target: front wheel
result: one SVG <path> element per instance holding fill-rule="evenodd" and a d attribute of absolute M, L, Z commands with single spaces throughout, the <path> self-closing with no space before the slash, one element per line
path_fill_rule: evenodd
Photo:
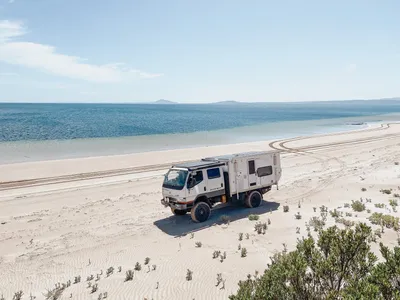
<path fill-rule="evenodd" d="M 207 203 L 203 202 L 200 202 L 196 204 L 195 205 L 191 210 L 191 217 L 194 222 L 199 222 L 197 223 L 205 222 L 209 217 L 211 213 L 211 209 L 210 207 Z"/>
<path fill-rule="evenodd" d="M 182 210 L 171 208 L 171 212 L 175 215 L 180 216 L 186 215 L 187 211 L 186 210 Z"/>
<path fill-rule="evenodd" d="M 257 191 L 253 191 L 246 197 L 245 201 L 245 205 L 249 208 L 254 208 L 260 206 L 260 205 L 262 201 L 262 197 L 261 193 Z"/>

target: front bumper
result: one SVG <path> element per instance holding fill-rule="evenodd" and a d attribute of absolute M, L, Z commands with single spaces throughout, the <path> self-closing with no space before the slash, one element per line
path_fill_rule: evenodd
<path fill-rule="evenodd" d="M 166 207 L 170 207 L 175 209 L 182 210 L 188 209 L 188 205 L 187 204 L 179 203 L 174 202 L 174 201 L 167 197 L 161 199 L 161 204 Z"/>

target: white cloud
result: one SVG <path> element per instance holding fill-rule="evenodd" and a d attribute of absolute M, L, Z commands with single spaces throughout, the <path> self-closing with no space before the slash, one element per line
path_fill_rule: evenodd
<path fill-rule="evenodd" d="M 139 70 L 131 69 L 120 63 L 115 64 L 97 65 L 84 62 L 85 60 L 79 57 L 57 53 L 56 49 L 52 46 L 24 41 L 17 41 L 16 38 L 24 36 L 26 31 L 22 23 L 4 20 L 0 22 L 0 61 L 10 64 L 19 65 L 43 71 L 57 75 L 71 78 L 94 82 L 119 82 L 125 80 L 141 78 L 152 78 L 161 76 L 164 74 L 155 74 L 144 72 Z"/>
<path fill-rule="evenodd" d="M 11 4 L 15 2 L 15 0 L 9 0 L 8 2 Z"/>
<path fill-rule="evenodd" d="M 0 42 L 1 44 L 5 43 L 11 39 L 20 36 L 24 35 L 26 32 L 24 28 L 22 23 L 18 22 L 13 22 L 6 20 L 0 20 Z"/>

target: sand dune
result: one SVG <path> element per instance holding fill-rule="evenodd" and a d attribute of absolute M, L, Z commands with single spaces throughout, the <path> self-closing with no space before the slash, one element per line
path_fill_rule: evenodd
<path fill-rule="evenodd" d="M 19 289 L 25 293 L 22 299 L 29 299 L 30 294 L 38 299 L 44 299 L 44 293 L 58 283 L 66 283 L 71 279 L 71 285 L 65 289 L 60 299 L 98 299 L 100 293 L 107 292 L 109 299 L 224 299 L 237 290 L 238 281 L 255 272 L 263 272 L 272 254 L 283 249 L 285 243 L 290 251 L 295 246 L 297 238 L 307 235 L 305 223 L 312 217 L 320 215 L 320 206 L 341 210 L 345 219 L 369 223 L 368 216 L 375 211 L 400 216 L 389 204 L 389 199 L 399 199 L 393 195 L 400 192 L 400 166 L 394 163 L 400 161 L 400 123 L 355 132 L 302 138 L 287 141 L 254 143 L 116 156 L 4 165 L 0 165 L 0 295 L 9 300 Z M 252 150 L 263 150 L 272 147 L 283 149 L 283 176 L 278 190 L 274 189 L 264 197 L 265 202 L 257 210 L 226 206 L 214 210 L 210 221 L 200 224 L 193 223 L 188 216 L 176 217 L 160 204 L 162 174 L 170 163 L 214 155 Z M 260 222 L 271 222 L 265 234 L 257 234 L 254 230 L 255 221 L 247 220 L 250 213 L 260 215 Z M 385 229 L 381 241 L 390 246 L 397 244 L 397 235 L 392 229 Z M 355 212 L 344 204 L 362 198 L 366 208 L 364 212 Z M 142 270 L 134 272 L 133 280 L 125 282 L 125 272 L 134 268 L 139 261 Z M 226 260 L 212 259 L 215 250 L 226 252 Z M 93 293 L 86 280 L 89 275 L 94 275 L 91 286 L 98 284 L 98 290 Z M 216 286 L 218 273 L 222 274 L 226 286 Z M 220 221 L 222 214 L 230 217 L 230 224 L 225 224 Z M 193 271 L 193 280 L 186 281 L 187 269 Z M 247 249 L 247 256 L 242 258 L 238 245 Z M 328 213 L 327 226 L 335 224 L 335 220 Z M 380 189 L 393 189 L 390 195 L 381 193 Z M 114 267 L 114 272 L 107 277 L 106 272 L 109 267 Z M 81 276 L 81 282 L 73 284 L 75 276 Z M 283 205 L 289 205 L 289 212 L 283 212 Z M 146 256 L 150 258 L 149 266 L 144 264 Z M 302 217 L 298 220 L 294 216 L 298 211 Z M 201 242 L 203 247 L 196 247 L 195 242 Z M 239 241 L 239 233 L 243 233 L 243 240 Z M 383 202 L 384 208 L 374 206 Z"/>

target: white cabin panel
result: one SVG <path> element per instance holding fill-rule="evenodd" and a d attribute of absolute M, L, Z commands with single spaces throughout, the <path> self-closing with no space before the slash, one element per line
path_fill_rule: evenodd
<path fill-rule="evenodd" d="M 212 168 L 205 170 L 207 181 L 208 192 L 213 192 L 218 191 L 222 189 L 224 189 L 224 182 L 223 173 L 220 167 L 214 167 L 216 168 Z"/>

